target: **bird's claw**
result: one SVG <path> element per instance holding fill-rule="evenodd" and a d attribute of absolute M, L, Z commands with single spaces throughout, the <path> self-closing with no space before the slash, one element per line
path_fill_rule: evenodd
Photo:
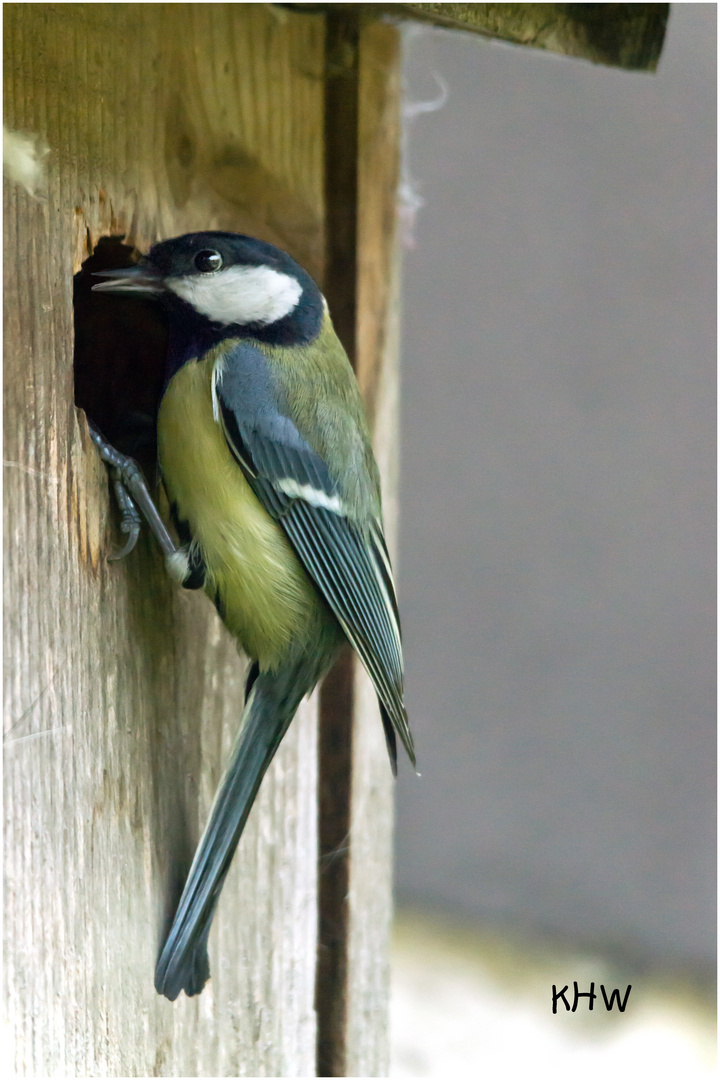
<path fill-rule="evenodd" d="M 156 508 L 139 465 L 133 458 L 122 454 L 111 445 L 93 423 L 88 421 L 89 432 L 101 458 L 111 469 L 116 500 L 121 514 L 120 530 L 129 537 L 121 550 L 108 557 L 108 561 L 117 561 L 129 554 L 137 544 L 143 516 L 157 539 L 166 557 L 173 554 L 177 549 Z"/>

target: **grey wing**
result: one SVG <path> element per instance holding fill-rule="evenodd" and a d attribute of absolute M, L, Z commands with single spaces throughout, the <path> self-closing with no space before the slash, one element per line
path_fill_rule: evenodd
<path fill-rule="evenodd" d="M 403 667 L 400 624 L 391 568 L 380 520 L 374 519 L 363 525 L 345 516 L 341 492 L 325 461 L 308 444 L 289 417 L 281 411 L 278 394 L 264 356 L 250 345 L 238 344 L 226 358 L 213 383 L 214 404 L 229 447 L 261 503 L 283 527 L 293 547 L 338 620 L 368 672 L 378 695 L 391 761 L 395 770 L 395 731 L 399 735 L 414 765 L 415 754 L 403 698 Z"/>

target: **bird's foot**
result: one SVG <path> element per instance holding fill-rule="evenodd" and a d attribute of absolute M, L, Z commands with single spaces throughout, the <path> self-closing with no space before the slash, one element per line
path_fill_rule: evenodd
<path fill-rule="evenodd" d="M 101 458 L 109 468 L 121 517 L 120 530 L 129 537 L 122 549 L 109 557 L 109 561 L 121 559 L 130 553 L 137 544 L 143 517 L 156 537 L 167 560 L 176 553 L 177 548 L 166 528 L 154 503 L 141 469 L 134 459 L 117 451 L 92 422 L 88 421 L 89 432 Z"/>

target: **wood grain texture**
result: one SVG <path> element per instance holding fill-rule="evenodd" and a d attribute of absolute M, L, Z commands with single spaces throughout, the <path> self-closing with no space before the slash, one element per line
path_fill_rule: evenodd
<path fill-rule="evenodd" d="M 11 128 L 40 134 L 49 146 L 47 200 L 37 202 L 12 184 L 5 189 L 5 642 L 6 714 L 5 757 L 5 1002 L 17 1075 L 313 1075 L 315 1044 L 313 1000 L 316 930 L 316 724 L 314 704 L 303 706 L 263 786 L 225 886 L 210 941 L 211 980 L 201 997 L 169 1003 L 154 992 L 152 978 L 162 928 L 202 827 L 243 700 L 243 664 L 206 598 L 172 588 L 152 540 L 145 537 L 125 563 L 108 564 L 105 557 L 118 540 L 116 519 L 109 509 L 108 481 L 72 399 L 72 278 L 93 242 L 103 235 L 123 233 L 142 249 L 155 239 L 205 227 L 247 231 L 281 244 L 319 275 L 324 251 L 322 177 L 323 21 L 261 5 L 5 5 L 5 114 Z"/>

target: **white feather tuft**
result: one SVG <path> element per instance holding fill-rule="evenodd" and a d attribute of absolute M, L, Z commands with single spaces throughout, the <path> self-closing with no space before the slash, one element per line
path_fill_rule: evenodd
<path fill-rule="evenodd" d="M 4 124 L 3 129 L 3 171 L 8 179 L 24 188 L 27 193 L 36 198 L 40 197 L 45 187 L 45 160 L 51 149 L 36 135 L 11 131 Z"/>
<path fill-rule="evenodd" d="M 181 548 L 166 556 L 166 566 L 169 576 L 182 585 L 189 572 L 189 559 L 188 552 Z"/>

